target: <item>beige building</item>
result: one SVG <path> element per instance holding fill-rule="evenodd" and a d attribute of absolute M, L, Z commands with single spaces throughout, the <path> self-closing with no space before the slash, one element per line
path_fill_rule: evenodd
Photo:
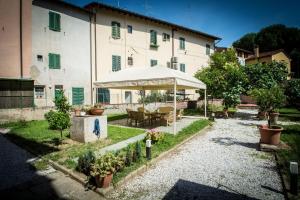
<path fill-rule="evenodd" d="M 86 8 L 96 13 L 92 29 L 92 33 L 94 42 L 93 53 L 94 57 L 93 62 L 93 81 L 98 81 L 116 71 L 131 67 L 149 67 L 159 65 L 183 71 L 192 75 L 198 70 L 208 65 L 210 54 L 214 52 L 214 44 L 218 37 L 180 26 L 167 22 L 106 5 L 97 3 L 92 3 L 86 6 Z M 95 101 L 114 104 L 123 103 L 134 103 L 138 101 L 139 96 L 136 91 L 130 91 L 110 90 L 104 88 L 94 90 Z M 185 91 L 190 94 L 195 94 L 195 91 Z M 192 95 L 192 98 L 197 98 L 197 95 Z"/>
<path fill-rule="evenodd" d="M 291 72 L 291 61 L 287 54 L 285 53 L 283 49 L 273 50 L 275 51 L 263 52 L 259 52 L 259 48 L 255 48 L 254 51 L 254 55 L 251 56 L 246 59 L 246 64 L 265 63 L 270 63 L 273 61 L 282 62 L 286 64 L 288 71 L 289 75 Z"/>

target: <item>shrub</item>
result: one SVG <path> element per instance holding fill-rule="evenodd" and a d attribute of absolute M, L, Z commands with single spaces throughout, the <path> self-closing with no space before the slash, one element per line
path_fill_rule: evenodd
<path fill-rule="evenodd" d="M 49 126 L 50 129 L 59 130 L 60 130 L 61 134 L 61 139 L 62 137 L 62 131 L 70 127 L 70 117 L 68 113 L 64 113 L 59 111 L 52 111 L 52 110 L 45 114 L 46 121 L 47 119 Z"/>
<path fill-rule="evenodd" d="M 68 102 L 67 98 L 64 94 L 64 91 L 62 90 L 58 92 L 61 93 L 55 98 L 54 102 L 56 107 L 58 111 L 65 113 L 69 113 L 69 112 L 71 108 L 70 104 Z"/>
<path fill-rule="evenodd" d="M 126 166 L 130 166 L 132 162 L 132 152 L 130 146 L 131 145 L 128 145 L 126 151 L 126 157 L 125 162 Z"/>
<path fill-rule="evenodd" d="M 110 174 L 115 172 L 116 162 L 116 157 L 111 153 L 107 153 L 96 160 L 94 164 L 91 166 L 91 170 L 90 174 L 95 177 L 97 176 L 104 177 Z"/>
<path fill-rule="evenodd" d="M 285 94 L 287 97 L 288 103 L 291 105 L 297 105 L 295 104 L 300 103 L 300 79 L 292 79 L 287 82 L 285 89 Z"/>
<path fill-rule="evenodd" d="M 60 95 L 57 96 L 59 97 L 56 97 L 54 102 L 56 107 L 58 111 L 55 111 L 51 110 L 47 113 L 44 116 L 47 121 L 48 121 L 49 127 L 50 129 L 59 130 L 60 130 L 61 134 L 61 139 L 62 137 L 62 131 L 70 127 L 71 123 L 70 124 L 70 119 L 69 112 L 71 107 L 68 102 L 66 96 L 65 96 L 63 91 L 60 91 Z"/>
<path fill-rule="evenodd" d="M 144 139 L 144 142 L 149 139 L 150 139 L 153 144 L 154 144 L 163 139 L 164 138 L 164 134 L 153 129 L 149 129 L 151 130 L 147 131 L 146 135 Z"/>
<path fill-rule="evenodd" d="M 250 95 L 256 100 L 257 104 L 262 112 L 273 112 L 283 106 L 284 106 L 286 98 L 284 94 L 282 89 L 278 86 L 274 86 L 269 89 L 254 89 L 249 92 Z"/>
<path fill-rule="evenodd" d="M 91 166 L 95 163 L 95 156 L 93 152 L 89 150 L 89 151 L 79 157 L 78 162 L 76 169 L 77 170 L 80 172 L 81 172 L 87 175 L 87 176 L 90 175 Z"/>
<path fill-rule="evenodd" d="M 142 156 L 141 147 L 141 145 L 139 141 L 137 141 L 135 145 L 135 151 L 137 160 L 140 160 Z"/>

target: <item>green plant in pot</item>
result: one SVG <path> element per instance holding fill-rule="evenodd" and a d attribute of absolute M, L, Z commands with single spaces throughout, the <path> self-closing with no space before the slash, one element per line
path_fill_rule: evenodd
<path fill-rule="evenodd" d="M 115 172 L 116 158 L 112 153 L 107 153 L 109 154 L 106 154 L 97 159 L 95 162 L 91 167 L 91 173 L 90 173 L 95 179 L 95 181 L 98 187 L 106 188 L 109 187 L 111 182 L 112 182 L 113 174 Z"/>
<path fill-rule="evenodd" d="M 231 107 L 236 107 L 239 103 L 240 105 L 240 97 L 241 89 L 243 89 L 239 86 L 235 87 L 233 87 L 230 91 L 226 92 L 223 92 L 223 99 L 224 107 L 223 111 L 225 119 L 226 118 L 228 118 L 228 108 Z"/>
<path fill-rule="evenodd" d="M 256 100 L 257 104 L 260 108 L 260 112 L 265 112 L 268 119 L 268 124 L 259 126 L 259 128 L 261 136 L 261 143 L 263 143 L 277 145 L 280 143 L 280 137 L 281 131 L 284 129 L 281 127 L 276 125 L 279 113 L 278 114 L 277 110 L 284 105 L 286 99 L 282 89 L 278 86 L 276 85 L 268 89 L 255 89 L 250 92 L 250 95 Z"/>
<path fill-rule="evenodd" d="M 102 115 L 104 111 L 103 105 L 99 103 L 96 103 L 90 110 L 90 114 L 93 115 Z"/>

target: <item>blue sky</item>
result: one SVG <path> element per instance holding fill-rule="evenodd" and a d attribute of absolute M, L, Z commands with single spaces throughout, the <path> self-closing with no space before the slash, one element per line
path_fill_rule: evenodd
<path fill-rule="evenodd" d="M 262 28 L 269 25 L 279 23 L 286 25 L 300 28 L 300 1 L 294 0 L 225 0 L 175 0 L 171 1 L 157 0 L 95 0 L 93 1 L 105 3 L 110 5 L 117 6 L 119 1 L 119 7 L 153 17 L 164 20 L 204 32 L 218 36 L 222 38 L 222 41 L 218 43 L 218 46 L 230 46 L 232 42 L 238 39 L 243 35 L 249 32 L 257 32 Z M 65 0 L 79 6 L 87 5 L 85 4 L 92 2 L 92 0 Z"/>

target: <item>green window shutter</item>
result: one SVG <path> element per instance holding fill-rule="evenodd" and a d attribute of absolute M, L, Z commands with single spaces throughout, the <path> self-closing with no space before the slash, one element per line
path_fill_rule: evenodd
<path fill-rule="evenodd" d="M 150 44 L 153 45 L 157 45 L 157 35 L 156 31 L 152 30 L 150 32 Z"/>
<path fill-rule="evenodd" d="M 49 53 L 48 55 L 49 63 L 49 68 L 52 69 L 60 69 L 61 65 L 60 67 L 60 55 L 58 54 Z"/>
<path fill-rule="evenodd" d="M 210 45 L 208 44 L 206 44 L 206 55 L 210 55 Z"/>
<path fill-rule="evenodd" d="M 84 88 L 79 88 L 73 87 L 72 90 L 72 104 L 75 105 L 80 105 L 84 104 Z"/>
<path fill-rule="evenodd" d="M 183 50 L 185 49 L 185 39 L 181 37 L 179 38 L 180 42 L 180 49 Z"/>
<path fill-rule="evenodd" d="M 56 12 L 55 17 L 55 29 L 56 31 L 60 31 L 61 28 L 60 23 L 60 16 L 61 18 L 60 14 L 57 14 Z"/>
<path fill-rule="evenodd" d="M 185 64 L 180 64 L 180 71 L 185 72 Z"/>
<path fill-rule="evenodd" d="M 151 59 L 150 62 L 151 67 L 158 65 L 157 64 L 157 60 L 155 60 Z"/>
<path fill-rule="evenodd" d="M 121 38 L 120 37 L 120 23 L 116 22 L 112 22 L 111 24 L 112 28 L 112 38 L 117 39 Z"/>
<path fill-rule="evenodd" d="M 112 71 L 117 71 L 121 70 L 121 56 L 119 56 L 113 55 L 112 58 Z"/>
<path fill-rule="evenodd" d="M 48 56 L 49 64 L 49 68 L 52 69 L 54 68 L 54 59 L 53 54 L 49 53 Z"/>
<path fill-rule="evenodd" d="M 108 103 L 109 105 L 110 101 L 110 93 L 109 89 L 105 88 L 97 88 L 97 102 L 104 103 Z"/>
<path fill-rule="evenodd" d="M 53 30 L 54 28 L 54 14 L 56 14 L 50 11 L 49 14 L 49 29 Z"/>
<path fill-rule="evenodd" d="M 61 55 L 57 54 L 55 56 L 55 65 L 56 69 L 60 69 L 60 56 Z"/>
<path fill-rule="evenodd" d="M 61 17 L 60 14 L 56 13 L 50 11 L 49 14 L 49 29 L 55 31 L 60 31 L 61 27 L 60 21 Z"/>

